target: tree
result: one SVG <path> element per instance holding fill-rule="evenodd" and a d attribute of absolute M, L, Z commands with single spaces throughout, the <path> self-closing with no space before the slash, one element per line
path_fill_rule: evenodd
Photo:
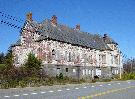
<path fill-rule="evenodd" d="M 17 75 L 16 74 L 17 70 L 16 69 L 13 65 L 13 60 L 12 49 L 13 48 L 9 47 L 8 51 L 5 56 L 4 59 L 3 64 L 3 68 L 1 72 L 2 77 L 9 79 L 12 79 L 16 78 Z"/>
<path fill-rule="evenodd" d="M 124 63 L 123 65 L 124 71 L 128 73 L 132 73 L 135 72 L 135 59 L 133 58 L 134 59 L 130 58 L 132 59 L 127 59 Z"/>
<path fill-rule="evenodd" d="M 24 66 L 25 69 L 29 76 L 30 75 L 35 75 L 40 74 L 40 72 L 42 64 L 41 60 L 40 60 L 36 57 L 35 56 L 35 55 L 30 53 L 28 56 L 28 59 Z"/>
<path fill-rule="evenodd" d="M 3 52 L 1 53 L 0 54 L 0 64 L 3 64 L 4 62 L 5 57 Z"/>
<path fill-rule="evenodd" d="M 7 69 L 9 69 L 13 68 L 13 59 L 12 50 L 10 46 L 8 50 L 8 51 L 5 56 L 5 59 L 4 64 L 6 65 Z"/>

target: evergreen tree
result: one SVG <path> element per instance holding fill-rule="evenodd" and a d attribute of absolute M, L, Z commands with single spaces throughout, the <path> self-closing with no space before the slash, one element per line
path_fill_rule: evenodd
<path fill-rule="evenodd" d="M 13 66 L 13 58 L 12 51 L 11 47 L 9 47 L 8 51 L 5 56 L 5 61 L 4 62 L 7 68 L 7 69 L 11 69 Z"/>
<path fill-rule="evenodd" d="M 4 62 L 5 57 L 3 52 L 1 53 L 0 54 L 0 64 L 3 64 Z"/>
<path fill-rule="evenodd" d="M 26 67 L 24 67 L 26 71 L 29 75 L 36 75 L 40 73 L 40 71 L 42 64 L 41 60 L 40 60 L 36 57 L 35 56 L 35 55 L 30 53 L 28 56 L 28 59 L 24 66 Z"/>

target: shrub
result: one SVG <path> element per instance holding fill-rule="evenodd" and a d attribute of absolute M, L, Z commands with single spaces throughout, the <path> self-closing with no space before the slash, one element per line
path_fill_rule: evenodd
<path fill-rule="evenodd" d="M 23 88 L 26 87 L 27 87 L 27 82 L 23 80 L 21 81 L 19 81 L 19 86 Z"/>
<path fill-rule="evenodd" d="M 135 79 L 135 73 L 124 73 L 122 76 L 122 80 L 128 80 Z"/>
<path fill-rule="evenodd" d="M 63 74 L 61 72 L 59 75 L 59 79 L 63 79 Z"/>
<path fill-rule="evenodd" d="M 28 56 L 28 59 L 24 66 L 24 70 L 28 73 L 29 76 L 35 75 L 33 76 L 38 75 L 40 74 L 40 69 L 41 71 L 42 64 L 41 60 L 40 60 L 36 57 L 35 56 L 35 55 L 30 53 Z"/>

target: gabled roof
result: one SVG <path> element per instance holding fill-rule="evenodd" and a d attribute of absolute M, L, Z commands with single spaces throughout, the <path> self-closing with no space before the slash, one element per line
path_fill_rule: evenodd
<path fill-rule="evenodd" d="M 114 43 L 114 41 L 112 39 L 108 40 L 107 39 L 105 43 L 103 37 L 97 34 L 93 34 L 89 33 L 74 29 L 75 28 L 71 28 L 65 25 L 57 24 L 57 26 L 53 26 L 51 23 L 51 20 L 47 19 L 42 22 L 40 23 L 33 22 L 35 21 L 30 22 L 26 21 L 25 26 L 27 22 L 37 31 L 40 35 L 39 39 L 36 41 L 41 41 L 46 39 L 50 39 L 62 42 L 69 43 L 73 45 L 76 45 L 85 47 L 93 49 L 102 50 L 111 50 L 109 46 L 106 44 L 110 43 Z M 19 45 L 20 41 L 16 42 L 19 43 L 16 45 Z M 40 26 L 41 26 L 40 28 L 36 28 Z"/>
<path fill-rule="evenodd" d="M 96 34 L 92 34 L 85 32 L 80 31 L 69 27 L 65 25 L 57 24 L 57 26 L 54 26 L 52 25 L 50 20 L 46 20 L 41 23 L 42 25 L 42 29 L 38 29 L 38 32 L 42 33 L 41 34 L 40 38 L 39 36 L 39 41 L 41 41 L 48 38 L 51 39 L 58 41 L 69 43 L 75 45 L 82 46 L 94 49 L 103 50 L 111 50 L 104 42 L 102 37 Z"/>

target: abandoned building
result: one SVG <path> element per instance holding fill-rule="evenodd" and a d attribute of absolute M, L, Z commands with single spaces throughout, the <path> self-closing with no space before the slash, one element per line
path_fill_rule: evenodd
<path fill-rule="evenodd" d="M 43 68 L 44 72 L 48 75 L 52 76 L 56 76 L 57 74 L 61 73 L 65 76 L 77 78 L 93 78 L 95 75 L 103 77 L 112 77 L 112 76 L 120 73 L 120 69 L 122 68 L 122 59 L 121 52 L 117 43 L 105 33 L 103 37 L 97 34 L 93 34 L 81 31 L 81 27 L 78 23 L 75 27 L 76 28 L 71 28 L 65 25 L 60 24 L 57 22 L 57 18 L 54 14 L 51 19 L 47 19 L 43 21 L 40 23 L 37 22 L 32 19 L 32 13 L 28 13 L 26 17 L 26 22 L 25 22 L 20 34 L 20 38 L 12 47 L 13 54 L 14 58 L 14 65 L 18 67 L 18 66 L 22 66 L 27 60 L 29 52 L 30 53 L 32 53 L 37 57 L 42 60 Z"/>

